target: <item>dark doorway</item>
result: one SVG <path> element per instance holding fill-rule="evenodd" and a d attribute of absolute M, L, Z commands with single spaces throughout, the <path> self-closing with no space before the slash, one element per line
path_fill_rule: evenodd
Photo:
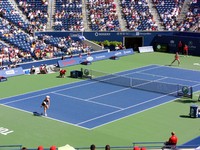
<path fill-rule="evenodd" d="M 143 37 L 124 37 L 124 44 L 126 48 L 133 48 L 134 51 L 139 51 L 138 47 L 142 47 L 143 45 Z"/>

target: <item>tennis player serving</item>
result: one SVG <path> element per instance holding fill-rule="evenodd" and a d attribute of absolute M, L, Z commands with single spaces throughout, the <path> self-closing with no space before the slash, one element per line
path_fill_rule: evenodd
<path fill-rule="evenodd" d="M 41 108 L 42 106 L 44 111 L 43 115 L 46 116 L 47 116 L 47 109 L 49 109 L 50 105 L 50 96 L 46 96 L 41 105 Z"/>

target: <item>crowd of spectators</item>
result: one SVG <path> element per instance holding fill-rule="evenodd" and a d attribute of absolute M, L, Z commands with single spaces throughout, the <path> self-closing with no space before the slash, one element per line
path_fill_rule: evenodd
<path fill-rule="evenodd" d="M 148 1 L 146 0 L 130 0 L 132 1 L 126 0 L 122 0 L 121 2 L 122 8 L 122 12 L 127 23 L 127 28 L 132 31 L 144 30 L 151 31 L 156 31 L 158 30 L 158 26 L 155 21 L 152 14 L 151 13 L 148 5 Z"/>
<path fill-rule="evenodd" d="M 80 41 L 72 40 L 70 36 L 66 37 L 51 37 L 43 34 L 40 38 L 33 36 L 34 31 L 45 31 L 46 29 L 47 19 L 49 16 L 47 12 L 48 5 L 49 5 L 47 0 L 38 0 L 34 1 L 20 0 L 16 0 L 16 1 L 21 9 L 26 15 L 29 21 L 28 25 L 19 19 L 19 12 L 15 10 L 11 6 L 7 0 L 0 1 L 3 5 L 0 6 L 0 38 L 9 45 L 5 45 L 1 44 L 0 49 L 0 66 L 13 64 L 13 65 L 29 61 L 45 59 L 49 59 L 64 55 L 71 55 L 91 52 L 92 48 Z M 190 7 L 185 19 L 181 23 L 177 24 L 177 18 L 180 13 L 184 0 L 174 0 L 170 1 L 162 0 L 153 0 L 154 3 L 159 13 L 166 30 L 171 31 L 175 30 L 182 31 L 188 31 L 194 25 L 194 31 L 200 30 L 199 1 L 197 0 L 192 0 L 190 3 Z M 114 0 L 88 0 L 86 5 L 91 29 L 95 31 L 121 31 L 119 24 L 117 10 L 117 6 Z M 127 22 L 127 28 L 133 31 L 144 30 L 153 31 L 158 30 L 157 24 L 156 24 L 149 8 L 147 0 L 122 0 L 121 3 L 123 14 Z M 83 23 L 82 2 L 79 0 L 56 0 L 56 9 L 54 18 L 55 20 L 55 27 L 61 26 L 60 30 L 77 31 L 84 31 Z M 17 17 L 17 25 L 15 21 L 9 20 L 9 16 L 16 19 Z M 9 8 L 3 8 L 7 6 Z"/>
<path fill-rule="evenodd" d="M 55 6 L 54 23 L 54 30 L 69 31 L 84 31 L 83 17 L 82 10 L 82 1 L 80 0 L 56 0 Z"/>
<path fill-rule="evenodd" d="M 165 30 L 170 31 L 176 31 L 178 27 L 178 21 L 177 19 L 179 14 L 180 14 L 184 1 L 185 0 L 176 0 L 172 1 L 162 0 L 154 0 L 155 7 L 156 7 L 161 19 L 163 25 L 165 29 Z"/>
<path fill-rule="evenodd" d="M 63 37 L 57 37 L 43 36 L 43 38 L 46 43 L 50 43 L 52 45 L 58 50 L 58 49 L 68 55 L 72 55 L 76 54 L 85 53 L 92 51 L 92 50 L 91 46 L 89 46 L 83 42 L 81 41 L 83 40 L 75 40 L 70 37 L 71 36 Z"/>
<path fill-rule="evenodd" d="M 8 20 L 8 21 L 13 23 L 14 25 L 15 23 L 15 26 L 19 27 L 24 30 L 26 30 L 27 29 L 29 24 L 23 20 L 19 13 L 20 12 L 15 9 L 14 8 L 8 0 L 1 0 L 0 3 L 0 17 L 2 17 Z"/>
<path fill-rule="evenodd" d="M 47 20 L 49 16 L 47 11 L 48 5 L 48 1 L 46 0 L 37 0 L 33 1 L 21 0 L 16 0 L 17 4 L 18 2 L 19 7 L 26 16 L 30 23 L 29 24 L 29 29 L 27 30 L 31 30 L 34 29 L 34 31 L 46 31 L 47 24 Z M 31 32 L 33 31 L 28 31 Z"/>
<path fill-rule="evenodd" d="M 37 23 L 32 23 L 28 26 L 26 30 L 23 29 L 18 26 L 17 26 L 5 18 L 3 17 L 7 14 L 7 10 L 0 7 L 0 37 L 3 41 L 7 43 L 8 44 L 1 44 L 0 47 L 0 66 L 11 65 L 13 65 L 29 61 L 45 59 L 49 59 L 54 57 L 61 56 L 67 54 L 72 54 L 72 53 L 74 49 L 81 50 L 83 50 L 80 52 L 85 52 L 85 49 L 87 49 L 87 45 L 83 45 L 80 41 L 76 42 L 72 40 L 68 37 L 69 38 L 67 42 L 68 46 L 64 45 L 66 49 L 66 51 L 62 52 L 63 50 L 63 41 L 62 37 L 58 42 L 57 45 L 53 45 L 49 43 L 46 43 L 46 40 L 51 37 L 43 35 L 40 39 L 34 35 L 33 37 L 33 31 L 34 33 L 36 24 L 44 28 L 44 24 L 42 24 L 40 20 L 37 19 L 37 17 L 41 18 L 43 11 L 35 10 L 36 13 L 31 12 L 32 9 L 29 10 L 31 11 L 26 14 L 33 19 L 30 20 L 39 22 Z M 26 1 L 19 1 L 20 6 L 24 8 L 24 10 L 31 8 L 31 6 L 35 6 L 32 4 L 28 4 L 28 2 Z M 42 6 L 46 6 L 48 5 L 48 1 L 42 1 Z"/>
<path fill-rule="evenodd" d="M 200 31 L 200 2 L 199 2 L 196 0 L 192 0 L 191 2 L 190 0 L 189 8 L 188 12 L 187 12 L 185 17 L 183 21 L 179 24 L 178 29 L 178 31 L 188 31 L 194 26 L 193 32 L 194 31 Z"/>
<path fill-rule="evenodd" d="M 2 66 L 4 62 L 4 64 L 9 65 L 9 63 L 14 64 L 16 64 L 22 62 L 26 59 L 32 59 L 31 53 L 28 51 L 24 51 L 20 49 L 15 45 L 10 45 L 8 46 L 4 44 L 2 44 L 0 48 L 0 65 Z M 12 38 L 13 40 L 15 36 L 20 34 L 22 33 L 22 29 L 21 31 L 20 28 L 17 27 L 12 24 L 5 19 L 0 18 L 0 37 L 9 42 Z"/>
<path fill-rule="evenodd" d="M 119 24 L 118 16 L 116 8 L 117 7 L 115 2 L 113 1 L 115 0 L 87 0 L 87 7 L 89 22 L 90 26 L 93 31 L 121 31 Z"/>
<path fill-rule="evenodd" d="M 56 57 L 60 57 L 63 55 L 71 55 L 83 53 L 87 53 L 92 50 L 91 47 L 86 44 L 83 43 L 82 40 L 72 40 L 70 36 L 64 37 L 54 37 L 46 35 L 42 35 L 39 39 L 39 37 L 27 36 L 26 42 L 31 47 L 25 50 L 21 50 L 19 47 L 10 45 L 9 46 L 5 45 L 2 44 L 0 48 L 0 66 L 5 66 L 5 65 L 22 63 L 24 62 L 36 60 L 49 59 Z M 5 29 L 0 30 L 0 33 L 4 38 L 5 36 L 9 43 L 9 40 L 13 37 L 17 35 L 23 31 L 21 31 L 14 28 L 10 31 L 7 25 L 8 22 L 5 20 L 0 18 L 0 23 L 5 21 L 4 28 Z"/>

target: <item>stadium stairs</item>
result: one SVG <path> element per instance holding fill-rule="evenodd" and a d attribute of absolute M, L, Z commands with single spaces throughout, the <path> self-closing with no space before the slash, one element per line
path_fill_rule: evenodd
<path fill-rule="evenodd" d="M 148 3 L 149 8 L 154 18 L 154 19 L 158 26 L 158 31 L 163 31 L 164 29 L 164 27 L 160 24 L 162 24 L 160 20 L 160 17 L 154 5 L 153 0 L 149 0 Z"/>
<path fill-rule="evenodd" d="M 22 18 L 22 19 L 26 21 L 27 19 L 27 18 L 19 8 L 18 5 L 15 0 L 8 0 L 8 2 L 10 2 L 15 10 L 18 10 L 16 11 L 20 13 L 19 14 Z"/>
<path fill-rule="evenodd" d="M 82 10 L 83 14 L 82 17 L 83 15 L 84 29 L 86 31 L 91 31 L 91 29 L 89 28 L 87 16 L 88 13 L 87 12 L 86 5 L 86 1 L 84 0 L 82 0 Z"/>
<path fill-rule="evenodd" d="M 103 48 L 101 46 L 89 40 L 85 39 L 84 41 L 83 39 L 83 43 L 88 45 L 92 47 L 91 48 L 95 51 L 101 50 Z"/>
<path fill-rule="evenodd" d="M 49 18 L 48 16 L 47 23 L 47 30 L 53 30 L 53 27 L 54 23 L 53 18 L 55 11 L 54 7 L 55 9 L 55 2 L 56 1 L 52 0 L 50 2 L 49 0 L 48 10 Z"/>
<path fill-rule="evenodd" d="M 188 12 L 190 0 L 185 0 L 183 4 L 183 6 L 181 10 L 180 14 L 177 19 L 178 23 L 179 22 L 183 21 L 185 17 L 187 12 Z"/>
<path fill-rule="evenodd" d="M 114 1 L 117 6 L 116 9 L 118 10 L 116 10 L 118 15 L 119 23 L 122 31 L 127 31 L 126 24 L 125 20 L 123 19 L 121 18 L 123 18 L 122 15 L 122 10 L 120 4 L 121 3 L 120 0 L 114 0 Z"/>

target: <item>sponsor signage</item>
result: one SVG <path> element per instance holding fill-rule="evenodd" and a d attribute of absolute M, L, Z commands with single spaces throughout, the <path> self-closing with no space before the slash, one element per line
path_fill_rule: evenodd
<path fill-rule="evenodd" d="M 24 72 L 22 68 L 23 67 L 16 67 L 18 68 L 13 68 L 4 70 L 0 70 L 0 76 L 7 77 L 15 76 L 24 74 Z"/>
<path fill-rule="evenodd" d="M 142 47 L 139 47 L 139 51 L 140 53 L 149 52 L 154 52 L 153 47 L 151 46 L 146 46 Z"/>
<path fill-rule="evenodd" d="M 81 57 L 77 56 L 70 58 L 68 58 L 64 60 L 60 60 L 58 61 L 59 67 L 63 67 L 75 65 L 80 64 L 87 61 L 88 62 L 92 62 L 101 60 L 108 59 L 114 56 L 120 57 L 123 56 L 130 55 L 134 53 L 132 48 L 129 49 L 121 50 L 107 52 L 107 51 L 100 53 L 96 53 L 96 54 L 94 53 L 91 55 L 90 56 L 86 55 L 82 55 Z"/>

